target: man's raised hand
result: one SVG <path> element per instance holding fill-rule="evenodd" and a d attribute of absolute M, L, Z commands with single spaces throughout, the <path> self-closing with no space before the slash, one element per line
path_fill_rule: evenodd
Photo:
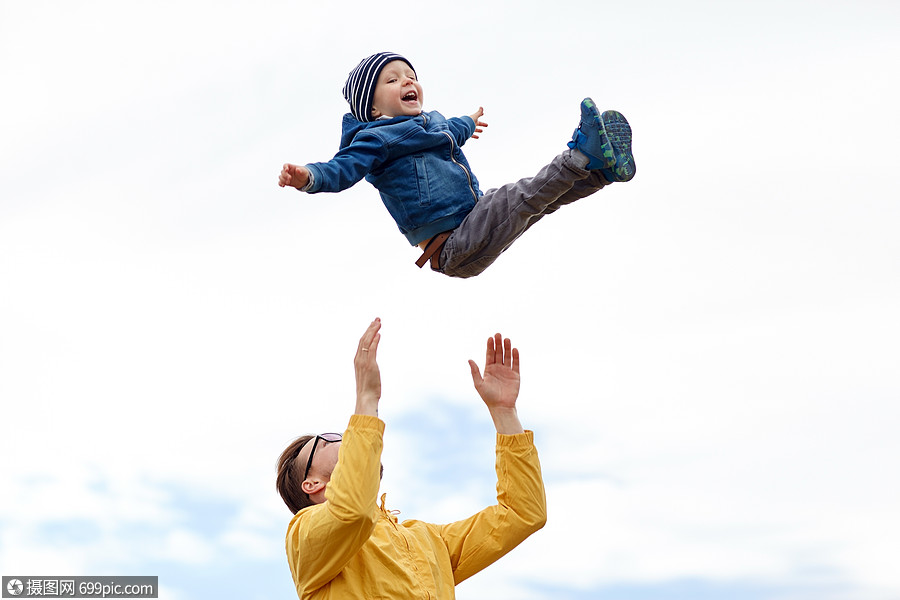
<path fill-rule="evenodd" d="M 488 339 L 484 372 L 483 377 L 478 366 L 473 360 L 469 360 L 474 386 L 489 410 L 499 433 L 508 434 L 521 433 L 523 429 L 517 417 L 516 404 L 520 386 L 519 359 L 519 350 L 513 347 L 509 338 L 503 338 L 500 333 Z"/>
<path fill-rule="evenodd" d="M 361 338 L 358 347 L 354 360 L 357 393 L 356 414 L 363 414 L 377 416 L 378 403 L 381 396 L 381 387 L 380 372 L 377 362 L 377 350 L 380 339 L 381 320 L 377 317 L 369 326 Z"/>

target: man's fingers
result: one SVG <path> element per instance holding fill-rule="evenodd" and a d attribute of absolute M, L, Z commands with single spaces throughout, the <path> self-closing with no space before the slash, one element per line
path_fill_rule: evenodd
<path fill-rule="evenodd" d="M 381 326 L 381 322 L 380 318 L 376 318 L 369 326 L 366 331 L 363 337 L 365 341 L 366 346 L 369 346 L 378 333 Z"/>
<path fill-rule="evenodd" d="M 377 351 L 378 345 L 380 341 L 380 333 L 377 333 L 372 341 L 370 345 L 368 354 L 369 354 L 371 359 L 374 360 L 377 358 Z"/>
<path fill-rule="evenodd" d="M 377 350 L 377 344 L 380 339 L 380 335 L 378 332 L 381 326 L 381 322 L 380 318 L 376 318 L 368 327 L 366 331 L 361 338 L 358 347 L 358 354 L 364 352 L 369 352 L 374 340 L 375 347 Z"/>
<path fill-rule="evenodd" d="M 518 372 L 518 349 L 512 347 L 512 341 L 508 338 L 503 338 L 500 333 L 496 333 L 493 337 L 488 338 L 486 352 L 486 371 L 488 366 L 496 364 L 510 368 Z"/>
<path fill-rule="evenodd" d="M 480 386 L 483 381 L 480 370 L 477 365 L 471 358 L 468 362 L 471 370 L 473 381 L 476 387 Z"/>
<path fill-rule="evenodd" d="M 485 365 L 487 371 L 488 366 L 494 363 L 495 358 L 494 337 L 489 337 L 487 341 Z"/>

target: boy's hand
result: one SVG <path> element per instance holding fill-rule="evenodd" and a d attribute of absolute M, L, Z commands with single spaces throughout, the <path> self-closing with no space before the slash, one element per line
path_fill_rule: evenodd
<path fill-rule="evenodd" d="M 309 181 L 309 171 L 304 166 L 300 166 L 289 164 L 284 164 L 283 168 L 280 174 L 278 184 L 280 187 L 291 186 L 301 190 Z"/>
<path fill-rule="evenodd" d="M 470 116 L 476 124 L 476 128 L 474 133 L 471 137 L 474 139 L 480 139 L 478 134 L 483 132 L 483 127 L 487 127 L 489 125 L 487 123 L 479 120 L 484 113 L 483 107 L 479 107 L 477 111 Z"/>

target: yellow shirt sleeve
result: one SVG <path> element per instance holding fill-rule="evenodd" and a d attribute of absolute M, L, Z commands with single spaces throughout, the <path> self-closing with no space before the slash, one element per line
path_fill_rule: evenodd
<path fill-rule="evenodd" d="M 497 435 L 496 455 L 497 489 L 497 504 L 487 508 L 467 519 L 446 525 L 440 526 L 440 534 L 449 551 L 455 584 L 459 583 L 493 563 L 543 526 L 546 521 L 546 498 L 537 451 L 533 443 L 533 431 L 513 435 Z"/>
<path fill-rule="evenodd" d="M 286 538 L 286 550 L 291 571 L 300 597 L 305 597 L 330 582 L 358 552 L 371 535 L 377 519 L 377 495 L 380 484 L 380 469 L 383 441 L 384 423 L 376 417 L 364 415 L 352 415 L 347 429 L 343 436 L 337 463 L 325 493 L 326 503 L 301 509 L 291 520 Z"/>

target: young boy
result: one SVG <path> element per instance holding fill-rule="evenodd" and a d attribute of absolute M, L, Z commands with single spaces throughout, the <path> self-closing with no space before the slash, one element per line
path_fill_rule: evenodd
<path fill-rule="evenodd" d="M 343 191 L 364 178 L 378 189 L 384 203 L 411 245 L 419 245 L 424 251 L 417 264 L 420 268 L 430 259 L 432 269 L 450 276 L 465 278 L 480 274 L 537 220 L 564 205 L 592 194 L 610 183 L 630 181 L 635 173 L 630 126 L 622 114 L 611 110 L 600 114 L 590 97 L 581 102 L 581 121 L 566 149 L 535 176 L 482 193 L 461 148 L 469 137 L 477 138 L 487 124 L 481 121 L 482 108 L 469 116 L 448 119 L 436 111 L 423 112 L 423 89 L 410 62 L 398 54 L 383 52 L 367 57 L 350 73 L 342 92 L 352 111 L 344 116 L 339 151 L 331 161 L 299 166 L 285 163 L 279 178 L 281 188 L 288 185 L 309 193 Z"/>

